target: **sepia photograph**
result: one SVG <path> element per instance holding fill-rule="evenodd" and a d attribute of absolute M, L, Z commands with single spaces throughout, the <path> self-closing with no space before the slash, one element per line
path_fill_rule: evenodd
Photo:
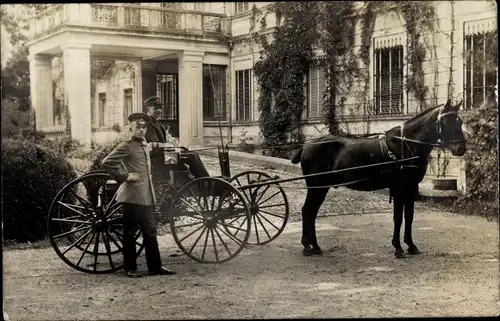
<path fill-rule="evenodd" d="M 137 320 L 470 317 L 500 316 L 500 273 L 497 2 L 490 0 L 417 1 L 331 1 L 0 4 L 1 45 L 2 298 L 4 320 Z"/>

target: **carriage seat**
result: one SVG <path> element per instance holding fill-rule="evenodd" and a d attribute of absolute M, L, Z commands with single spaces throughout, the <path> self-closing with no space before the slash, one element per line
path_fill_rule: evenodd
<path fill-rule="evenodd" d="M 192 175 L 196 178 L 207 177 L 211 177 L 202 161 L 201 160 L 198 153 L 190 151 L 185 151 L 181 153 L 181 157 L 184 163 L 189 166 L 190 171 Z M 231 180 L 230 179 L 229 177 L 221 176 L 214 176 L 214 177 L 223 179 L 227 180 Z"/>

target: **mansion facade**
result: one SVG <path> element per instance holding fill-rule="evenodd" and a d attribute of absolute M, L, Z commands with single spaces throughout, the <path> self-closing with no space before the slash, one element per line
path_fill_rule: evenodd
<path fill-rule="evenodd" d="M 39 14 L 31 21 L 30 64 L 31 90 L 37 128 L 53 135 L 64 132 L 66 122 L 70 121 L 73 136 L 84 143 L 102 142 L 113 137 L 117 129 L 127 125 L 126 116 L 132 112 L 143 111 L 142 102 L 149 96 L 157 95 L 165 103 L 160 120 L 188 147 L 220 144 L 219 124 L 226 143 L 260 143 L 258 101 L 259 89 L 252 68 L 260 58 L 258 45 L 251 42 L 236 42 L 230 47 L 224 37 L 230 35 L 233 39 L 247 37 L 255 24 L 253 6 L 263 12 L 272 2 L 207 2 L 203 3 L 105 3 L 58 4 Z M 497 83 L 497 71 L 484 67 L 489 55 L 496 55 L 488 48 L 497 46 L 497 28 L 496 3 L 487 1 L 435 1 L 438 30 L 433 36 L 437 49 L 427 52 L 423 66 L 425 83 L 429 85 L 428 102 L 444 103 L 450 93 L 464 96 L 464 111 L 478 107 L 491 93 Z M 407 36 L 404 21 L 394 12 L 377 16 L 372 39 L 368 69 L 370 77 L 369 92 L 357 85 L 343 98 L 342 127 L 354 134 L 381 132 L 399 124 L 417 113 L 419 107 L 415 99 L 404 88 L 403 82 L 409 70 L 406 62 Z M 303 116 L 303 132 L 307 139 L 328 132 L 323 123 L 323 93 L 326 87 L 324 69 L 312 67 L 304 77 L 305 109 Z M 94 60 L 115 60 L 111 75 L 94 79 L 91 72 Z M 266 16 L 266 28 L 260 31 L 272 39 L 273 30 L 282 22 L 270 11 Z M 461 160 L 453 159 L 449 167 L 457 170 L 450 175 L 461 175 Z M 361 45 L 361 21 L 357 27 L 355 44 Z M 69 111 L 70 118 L 65 117 L 65 111 Z M 365 4 L 361 1 L 357 3 L 360 8 Z"/>

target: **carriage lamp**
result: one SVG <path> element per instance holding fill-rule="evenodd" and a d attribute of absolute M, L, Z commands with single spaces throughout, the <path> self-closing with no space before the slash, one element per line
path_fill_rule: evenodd
<path fill-rule="evenodd" d="M 178 164 L 179 162 L 179 153 L 174 146 L 166 146 L 164 149 L 164 163 L 167 164 Z"/>

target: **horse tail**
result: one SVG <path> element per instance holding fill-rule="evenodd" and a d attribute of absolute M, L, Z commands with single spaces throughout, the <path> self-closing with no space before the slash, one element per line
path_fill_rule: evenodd
<path fill-rule="evenodd" d="M 291 163 L 294 164 L 298 164 L 300 162 L 303 149 L 303 147 L 302 147 L 297 151 L 296 151 L 294 155 L 291 158 Z"/>

